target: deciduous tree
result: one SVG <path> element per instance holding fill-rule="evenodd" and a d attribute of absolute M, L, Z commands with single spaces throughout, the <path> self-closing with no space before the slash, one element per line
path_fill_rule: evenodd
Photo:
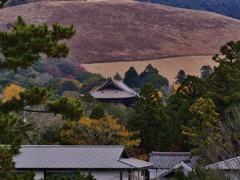
<path fill-rule="evenodd" d="M 201 153 L 203 157 L 204 153 L 200 151 L 205 148 L 206 148 L 213 153 L 216 149 L 211 149 L 214 148 L 213 144 L 217 142 L 221 142 L 222 141 L 222 137 L 220 132 L 219 121 L 219 115 L 215 110 L 215 106 L 211 99 L 205 99 L 201 97 L 195 101 L 191 106 L 190 109 L 191 114 L 192 112 L 192 118 L 187 126 L 182 126 L 183 129 L 182 134 L 188 137 L 188 141 L 193 147 L 191 150 L 192 154 L 197 154 Z M 215 154 L 215 158 L 217 158 L 217 154 Z"/>
<path fill-rule="evenodd" d="M 99 120 L 95 119 L 91 119 L 87 117 L 84 117 L 77 121 L 71 121 L 66 123 L 63 127 L 61 131 L 61 136 L 63 143 L 67 144 L 90 145 L 124 145 L 130 150 L 134 147 L 138 146 L 139 144 L 139 139 L 135 139 L 134 136 L 138 133 L 136 132 L 132 132 L 127 130 L 123 125 L 119 124 L 117 119 L 107 116 L 109 117 L 99 119 Z"/>
<path fill-rule="evenodd" d="M 20 99 L 20 97 L 19 93 L 24 91 L 24 88 L 21 88 L 21 87 L 14 84 L 10 84 L 12 85 L 6 87 L 3 92 L 4 94 L 4 99 L 3 99 L 4 101 L 12 99 L 13 97 L 17 99 Z"/>

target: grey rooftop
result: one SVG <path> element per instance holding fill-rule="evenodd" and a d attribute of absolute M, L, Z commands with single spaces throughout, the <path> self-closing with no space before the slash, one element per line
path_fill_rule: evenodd
<path fill-rule="evenodd" d="M 20 151 L 22 153 L 14 157 L 14 161 L 16 162 L 16 169 L 43 169 L 47 168 L 52 169 L 111 169 L 137 169 L 141 168 L 145 169 L 152 166 L 153 164 L 149 162 L 138 160 L 130 157 L 126 150 L 124 146 L 91 145 L 85 145 L 81 146 L 77 145 L 22 145 Z"/>
<path fill-rule="evenodd" d="M 127 86 L 124 82 L 115 80 L 111 78 L 109 78 L 105 83 L 95 90 L 94 90 L 90 92 L 92 96 L 98 99 L 115 98 L 113 99 L 124 98 L 129 98 L 138 96 L 138 93 L 136 92 L 132 89 Z"/>
<path fill-rule="evenodd" d="M 167 169 L 171 169 L 172 168 L 178 164 L 182 161 L 186 161 L 189 160 L 190 162 L 188 163 L 195 165 L 196 165 L 198 158 L 197 156 L 191 156 L 191 153 L 189 152 L 151 152 L 150 157 L 150 162 L 154 164 L 153 168 Z"/>

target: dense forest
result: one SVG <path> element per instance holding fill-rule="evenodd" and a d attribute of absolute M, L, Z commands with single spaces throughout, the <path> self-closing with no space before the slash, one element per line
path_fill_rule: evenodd
<path fill-rule="evenodd" d="M 140 0 L 138 1 L 144 2 L 148 2 L 160 4 L 170 6 L 176 7 L 189 9 L 200 10 L 206 11 L 213 12 L 227 16 L 238 19 L 240 19 L 240 1 L 238 0 L 227 0 L 229 1 L 223 0 Z"/>

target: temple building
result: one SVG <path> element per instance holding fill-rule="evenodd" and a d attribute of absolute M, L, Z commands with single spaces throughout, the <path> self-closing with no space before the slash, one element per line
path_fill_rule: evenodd
<path fill-rule="evenodd" d="M 107 78 L 109 79 L 102 85 L 96 89 L 90 92 L 91 95 L 99 101 L 103 103 L 110 103 L 119 104 L 119 103 L 123 104 L 128 107 L 133 107 L 136 105 L 137 97 L 139 96 L 137 92 L 130 88 L 124 83 L 122 81 L 118 81 L 111 78 Z"/>

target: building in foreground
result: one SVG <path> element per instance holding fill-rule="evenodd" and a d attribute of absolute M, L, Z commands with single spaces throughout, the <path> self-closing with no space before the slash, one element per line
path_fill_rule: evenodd
<path fill-rule="evenodd" d="M 74 175 L 78 169 L 81 173 L 88 174 L 90 169 L 92 174 L 97 180 L 130 180 L 128 179 L 144 180 L 146 179 L 145 174 L 146 170 L 152 166 L 152 163 L 136 159 L 130 157 L 124 146 L 100 145 L 85 145 L 81 146 L 77 145 L 22 145 L 20 151 L 22 153 L 14 157 L 14 161 L 16 162 L 16 169 L 18 173 L 23 173 L 30 170 L 35 173 L 35 179 L 45 179 L 56 174 L 69 173 L 69 175 Z"/>
<path fill-rule="evenodd" d="M 151 152 L 150 155 L 150 162 L 154 164 L 149 170 L 150 178 L 151 180 L 155 179 L 162 180 L 171 179 L 174 175 L 180 166 L 181 168 L 182 166 L 184 174 L 187 175 L 193 168 L 194 170 L 195 165 L 197 164 L 198 156 L 191 156 L 191 152 Z"/>

